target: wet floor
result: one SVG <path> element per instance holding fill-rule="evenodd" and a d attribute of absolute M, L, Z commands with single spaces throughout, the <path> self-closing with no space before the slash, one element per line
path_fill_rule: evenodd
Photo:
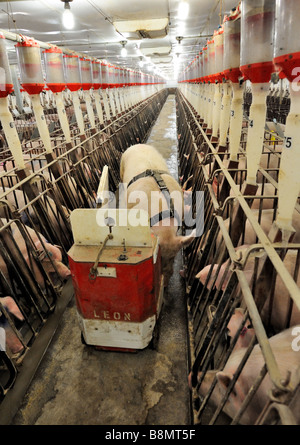
<path fill-rule="evenodd" d="M 177 137 L 176 120 L 175 99 L 173 95 L 169 95 L 163 109 L 156 122 L 148 139 L 147 143 L 154 146 L 162 155 L 165 159 L 170 172 L 174 177 L 174 178 L 178 180 L 178 172 L 177 149 Z"/>
<path fill-rule="evenodd" d="M 174 272 L 164 296 L 164 301 L 159 322 L 159 332 L 158 343 L 155 349 L 149 347 L 136 353 L 100 351 L 82 344 L 74 297 L 72 297 L 53 339 L 27 392 L 22 405 L 12 423 L 16 425 L 191 425 L 190 394 L 187 383 L 189 352 L 187 321 L 184 284 L 179 274 L 182 263 L 181 253 L 178 253 L 175 263 Z M 177 178 L 177 141 L 175 103 L 175 97 L 170 94 L 154 126 L 147 142 L 156 147 L 166 159 L 172 174 Z"/>

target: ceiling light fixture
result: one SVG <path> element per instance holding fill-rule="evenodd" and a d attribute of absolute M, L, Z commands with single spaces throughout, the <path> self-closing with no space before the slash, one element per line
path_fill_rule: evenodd
<path fill-rule="evenodd" d="M 74 17 L 72 11 L 71 13 L 70 5 L 69 3 L 74 0 L 61 0 L 64 4 L 64 11 L 62 16 L 62 20 L 63 24 L 66 29 L 70 30 L 74 28 Z"/>
<path fill-rule="evenodd" d="M 187 18 L 189 13 L 189 3 L 185 0 L 181 0 L 179 4 L 178 11 L 178 17 L 183 20 Z"/>
<path fill-rule="evenodd" d="M 126 50 L 125 46 L 127 43 L 127 41 L 122 41 L 120 42 L 122 46 L 121 55 L 122 57 L 126 57 L 127 55 L 127 48 Z"/>

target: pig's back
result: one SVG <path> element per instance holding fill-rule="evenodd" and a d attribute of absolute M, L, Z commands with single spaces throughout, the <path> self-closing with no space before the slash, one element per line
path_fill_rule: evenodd
<path fill-rule="evenodd" d="M 277 364 L 283 378 L 285 377 L 287 371 L 291 371 L 291 385 L 294 386 L 297 381 L 297 370 L 300 365 L 300 358 L 299 351 L 296 351 L 293 347 L 293 341 L 296 338 L 293 332 L 294 327 L 291 327 L 273 336 L 268 339 Z M 257 375 L 257 371 L 265 362 L 259 345 L 256 344 L 242 372 L 243 379 L 247 382 L 249 389 Z M 240 362 L 247 348 L 243 348 L 235 352 L 234 352 L 229 360 L 229 367 L 233 370 Z M 268 384 L 267 382 L 268 387 L 272 385 L 267 378 Z"/>
<path fill-rule="evenodd" d="M 122 182 L 127 183 L 135 176 L 143 172 L 148 169 L 157 170 L 169 171 L 166 163 L 164 159 L 158 151 L 153 147 L 149 145 L 143 144 L 138 144 L 128 148 L 123 154 L 121 160 L 120 170 L 120 174 Z"/>

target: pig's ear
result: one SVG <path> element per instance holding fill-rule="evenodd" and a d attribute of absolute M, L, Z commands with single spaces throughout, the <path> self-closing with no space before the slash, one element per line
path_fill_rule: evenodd
<path fill-rule="evenodd" d="M 232 378 L 232 375 L 230 374 L 228 374 L 222 371 L 220 371 L 216 374 L 218 381 L 222 387 L 223 387 L 226 391 L 229 386 L 231 382 Z M 234 390 L 236 388 L 233 388 L 233 391 L 232 391 L 235 396 L 236 394 Z"/>
<path fill-rule="evenodd" d="M 226 391 L 233 379 L 233 375 L 222 371 L 220 371 L 216 374 L 219 383 Z M 230 394 L 235 397 L 237 402 L 239 400 L 240 403 L 244 400 L 245 396 L 245 394 L 242 389 L 238 382 L 236 382 Z"/>

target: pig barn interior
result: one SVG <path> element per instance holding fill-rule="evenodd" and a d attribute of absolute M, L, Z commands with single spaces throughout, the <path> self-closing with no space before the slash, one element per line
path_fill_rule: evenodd
<path fill-rule="evenodd" d="M 300 201 L 300 123 L 298 105 L 300 86 L 300 7 L 299 0 L 112 0 L 0 0 L 0 256 L 0 425 L 126 425 L 178 426 L 225 425 L 300 425 Z M 164 215 L 151 226 L 148 213 L 143 228 L 111 218 L 111 210 L 121 215 L 121 158 L 130 146 L 152 145 L 163 158 L 169 171 L 149 165 L 154 188 L 168 201 L 167 176 L 175 177 L 184 198 L 184 211 L 180 217 L 177 236 L 193 236 L 192 242 L 178 248 L 171 277 L 168 283 L 163 271 L 163 235 L 156 234 L 154 225 L 163 225 Z M 99 215 L 107 222 L 100 228 Z M 169 212 L 168 222 L 177 219 Z"/>

